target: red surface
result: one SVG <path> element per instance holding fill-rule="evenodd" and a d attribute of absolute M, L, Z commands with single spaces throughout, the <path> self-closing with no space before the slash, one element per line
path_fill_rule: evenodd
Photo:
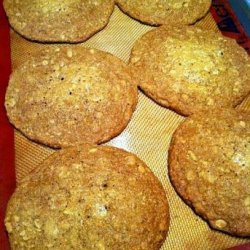
<path fill-rule="evenodd" d="M 227 249 L 228 250 L 250 250 L 250 243 L 246 244 L 245 244 L 238 246 L 237 246 Z"/>
<path fill-rule="evenodd" d="M 14 134 L 13 129 L 9 123 L 6 114 L 4 106 L 4 100 L 5 92 L 11 70 L 10 51 L 10 45 L 9 28 L 7 20 L 5 16 L 4 11 L 2 5 L 2 0 L 0 0 L 0 250 L 6 250 L 10 249 L 7 234 L 5 230 L 4 223 L 4 218 L 6 207 L 7 202 L 10 196 L 13 192 L 15 187 L 15 179 L 14 156 Z"/>

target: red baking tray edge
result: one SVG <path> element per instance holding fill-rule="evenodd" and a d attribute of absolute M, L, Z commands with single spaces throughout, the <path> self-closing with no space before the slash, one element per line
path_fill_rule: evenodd
<path fill-rule="evenodd" d="M 10 37 L 9 33 L 10 29 L 2 6 L 2 0 L 0 0 L 0 250 L 10 250 L 7 234 L 4 225 L 4 218 L 7 202 L 9 199 L 15 188 L 16 183 L 15 180 L 14 151 L 14 133 L 13 129 L 9 123 L 6 114 L 4 106 L 4 100 L 5 92 L 8 82 L 9 76 L 11 71 L 10 48 Z"/>

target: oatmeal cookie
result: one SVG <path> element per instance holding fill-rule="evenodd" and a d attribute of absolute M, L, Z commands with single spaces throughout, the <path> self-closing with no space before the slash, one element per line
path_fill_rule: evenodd
<path fill-rule="evenodd" d="M 107 141 L 122 132 L 128 123 L 136 106 L 137 100 L 137 87 L 134 83 L 127 65 L 123 61 L 108 53 L 93 49 L 89 49 L 77 46 L 54 46 L 50 48 L 40 51 L 29 60 L 23 64 L 12 73 L 6 95 L 5 105 L 10 122 L 19 130 L 30 139 L 55 148 L 64 147 L 81 143 L 101 143 Z"/>
<path fill-rule="evenodd" d="M 19 33 L 30 40 L 45 42 L 71 42 L 69 43 L 81 42 L 87 39 L 106 26 L 113 11 L 114 7 L 114 0 L 55 0 L 4 0 L 4 7 L 11 26 Z"/>
<path fill-rule="evenodd" d="M 240 103 L 248 94 L 250 90 L 250 59 L 246 51 L 237 44 L 235 40 L 224 37 L 217 32 L 206 30 L 196 27 L 180 27 L 173 29 L 169 29 L 166 25 L 149 32 L 144 35 L 136 42 L 131 54 L 130 64 L 134 72 L 134 79 L 137 79 L 140 86 L 145 93 L 158 103 L 164 106 L 172 109 L 183 115 L 190 115 L 207 107 L 211 108 L 220 107 L 233 107 Z"/>
<path fill-rule="evenodd" d="M 15 191 L 8 204 L 5 224 L 8 231 L 12 249 L 28 249 L 33 248 L 38 250 L 51 249 L 86 249 L 90 250 L 105 249 L 129 250 L 133 249 L 156 250 L 160 248 L 166 237 L 169 224 L 169 217 L 168 206 L 165 192 L 161 184 L 146 165 L 134 155 L 123 150 L 106 146 L 96 146 L 87 144 L 60 150 L 53 154 L 31 173 L 25 177 Z"/>
<path fill-rule="evenodd" d="M 188 205 L 194 208 L 195 212 L 203 218 L 208 221 L 211 227 L 236 236 L 250 236 L 250 134 L 250 111 L 239 111 L 228 109 L 219 109 L 217 110 L 208 110 L 203 113 L 197 113 L 189 117 L 179 126 L 174 134 L 169 151 L 169 173 L 172 182 L 176 190 Z"/>

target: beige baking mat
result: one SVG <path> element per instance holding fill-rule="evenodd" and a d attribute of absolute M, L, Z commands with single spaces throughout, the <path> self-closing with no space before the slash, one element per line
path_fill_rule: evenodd
<path fill-rule="evenodd" d="M 167 154 L 170 141 L 173 132 L 184 118 L 169 110 L 159 106 L 141 93 L 139 93 L 139 103 L 130 123 L 123 133 L 108 143 L 108 144 L 125 149 L 136 154 L 147 163 L 147 164 L 161 181 L 166 191 L 170 207 L 171 221 L 169 233 L 166 241 L 162 249 L 223 249 L 228 247 L 246 242 L 246 240 L 229 236 L 210 229 L 206 222 L 196 215 L 178 196 L 171 185 L 167 173 Z M 86 42 L 80 45 L 83 46 L 94 47 L 111 53 L 119 57 L 125 61 L 128 61 L 130 51 L 136 39 L 153 27 L 142 24 L 130 18 L 124 14 L 116 7 L 115 10 L 107 27 Z M 53 150 L 31 142 L 24 137 L 19 132 L 15 132 L 16 170 L 17 182 L 31 170 L 35 168 L 43 159 L 53 152 Z M 27 60 L 28 56 L 41 47 L 54 45 L 43 45 L 36 43 L 29 42 L 12 32 L 11 37 L 12 61 L 13 69 L 21 63 Z M 215 23 L 210 15 L 209 15 L 198 24 L 208 29 L 217 29 Z M 250 107 L 250 98 L 241 106 L 246 109 Z"/>

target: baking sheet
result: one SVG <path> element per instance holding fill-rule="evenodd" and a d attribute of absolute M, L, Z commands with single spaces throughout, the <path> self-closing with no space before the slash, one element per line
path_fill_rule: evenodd
<path fill-rule="evenodd" d="M 117 137 L 112 140 L 107 144 L 122 148 L 138 155 L 152 170 L 162 183 L 166 191 L 170 207 L 171 222 L 168 237 L 161 249 L 222 249 L 247 242 L 249 239 L 236 238 L 216 231 L 209 228 L 208 224 L 199 217 L 195 215 L 191 208 L 186 205 L 176 193 L 170 183 L 167 172 L 167 154 L 171 137 L 174 131 L 177 127 L 185 118 L 168 109 L 159 106 L 150 99 L 140 92 L 138 105 L 130 123 L 126 129 Z M 77 46 L 84 46 L 97 48 L 112 53 L 127 62 L 130 54 L 130 51 L 136 39 L 146 32 L 152 29 L 153 27 L 141 24 L 124 14 L 116 7 L 115 10 L 107 27 L 87 41 Z M 15 131 L 16 173 L 17 183 L 43 160 L 49 155 L 55 151 L 30 141 L 23 136 L 19 132 Z M 30 55 L 39 49 L 49 46 L 54 46 L 30 42 L 24 39 L 12 31 L 11 34 L 12 68 L 14 69 L 21 63 L 27 60 Z M 207 17 L 197 24 L 207 29 L 218 29 L 210 13 Z M 250 110 L 250 97 L 243 102 L 241 108 Z"/>

